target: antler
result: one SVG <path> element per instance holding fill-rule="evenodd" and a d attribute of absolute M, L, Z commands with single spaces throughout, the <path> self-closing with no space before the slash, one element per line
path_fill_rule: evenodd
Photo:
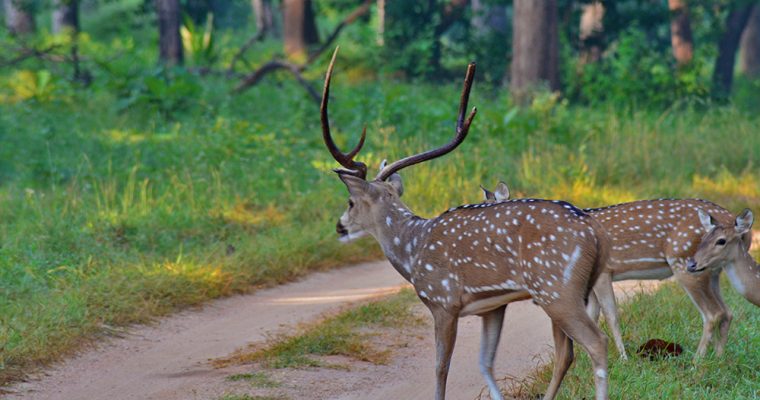
<path fill-rule="evenodd" d="M 355 161 L 353 159 L 361 149 L 365 141 L 366 135 L 366 125 L 364 128 L 359 142 L 355 148 L 345 155 L 338 149 L 331 136 L 327 109 L 328 107 L 330 82 L 335 60 L 338 52 L 338 47 L 336 47 L 326 74 L 320 109 L 323 138 L 328 149 L 335 160 L 348 170 L 345 172 L 366 180 L 367 171 L 367 167 L 364 163 Z"/>
<path fill-rule="evenodd" d="M 374 180 L 382 181 L 386 179 L 396 172 L 406 167 L 429 160 L 442 156 L 450 152 L 460 145 L 467 136 L 471 123 L 477 111 L 475 106 L 465 121 L 465 114 L 476 67 L 475 63 L 471 62 L 468 66 L 461 97 L 455 137 L 452 141 L 442 147 L 431 150 L 396 161 L 382 169 Z"/>

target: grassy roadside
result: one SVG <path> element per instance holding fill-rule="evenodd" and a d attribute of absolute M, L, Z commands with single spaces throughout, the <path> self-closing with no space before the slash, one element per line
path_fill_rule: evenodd
<path fill-rule="evenodd" d="M 423 319 L 412 311 L 412 306 L 418 303 L 416 295 L 412 289 L 402 289 L 399 293 L 388 298 L 371 302 L 342 311 L 319 322 L 301 327 L 296 334 L 272 337 L 265 345 L 239 351 L 229 357 L 213 361 L 216 367 L 224 367 L 232 364 L 257 363 L 266 368 L 340 367 L 325 365 L 316 357 L 321 356 L 339 355 L 377 364 L 385 364 L 390 356 L 389 350 L 373 348 L 367 340 L 372 334 L 367 331 L 373 328 L 407 326 L 423 323 Z"/>
<path fill-rule="evenodd" d="M 610 398 L 617 399 L 753 399 L 760 398 L 760 371 L 757 367 L 760 363 L 760 338 L 757 334 L 757 328 L 760 324 L 760 309 L 740 297 L 724 280 L 722 287 L 725 298 L 734 315 L 725 354 L 719 358 L 710 351 L 704 359 L 694 363 L 693 355 L 701 335 L 701 319 L 698 312 L 681 288 L 673 283 L 666 283 L 654 294 L 640 294 L 621 306 L 622 329 L 626 346 L 631 353 L 650 338 L 660 338 L 681 344 L 685 351 L 680 357 L 653 361 L 633 355 L 628 361 L 610 358 L 609 370 L 610 384 Z M 594 391 L 590 360 L 585 352 L 576 345 L 575 350 L 576 360 L 563 382 L 558 399 L 593 398 Z M 544 391 L 551 378 L 551 364 L 536 371 L 534 376 L 523 382 L 514 384 L 508 392 L 521 398 L 533 398 Z M 610 346 L 610 354 L 615 354 L 614 349 Z"/>
<path fill-rule="evenodd" d="M 378 335 L 378 329 L 406 327 L 422 324 L 424 319 L 413 311 L 413 306 L 419 303 L 413 290 L 406 288 L 396 294 L 386 298 L 351 307 L 327 317 L 319 322 L 299 327 L 295 334 L 273 336 L 267 343 L 238 351 L 231 356 L 213 361 L 214 366 L 220 368 L 242 364 L 255 364 L 256 371 L 229 375 L 226 381 L 235 382 L 244 381 L 251 388 L 264 394 L 253 395 L 246 393 L 239 393 L 243 388 L 232 389 L 217 400 L 242 400 L 289 399 L 280 391 L 281 383 L 269 376 L 270 369 L 316 367 L 348 370 L 349 366 L 323 361 L 322 356 L 343 356 L 376 364 L 386 364 L 393 350 L 376 348 L 372 343 L 372 337 Z"/>
<path fill-rule="evenodd" d="M 3 104 L 0 126 L 0 383 L 68 353 L 114 326 L 148 321 L 167 312 L 212 298 L 289 280 L 313 270 L 381 256 L 371 239 L 343 247 L 334 239 L 334 223 L 344 207 L 346 191 L 329 170 L 334 165 L 320 142 L 318 112 L 297 87 L 262 84 L 239 97 L 230 98 L 224 83 L 211 80 L 199 85 L 198 99 L 169 114 L 141 107 L 123 109 L 107 90 L 65 94 L 48 101 Z M 432 216 L 454 204 L 481 201 L 477 184 L 506 179 L 516 196 L 563 198 L 587 207 L 639 198 L 704 196 L 734 209 L 760 206 L 758 117 L 730 108 L 668 110 L 662 112 L 571 107 L 552 97 L 541 98 L 526 110 L 511 109 L 505 94 L 477 87 L 470 102 L 480 109 L 469 140 L 448 157 L 405 170 L 405 201 L 423 216 Z M 450 138 L 459 87 L 386 82 L 346 85 L 337 71 L 331 114 L 337 139 L 343 148 L 355 141 L 365 122 L 370 136 L 361 158 L 375 168 L 382 158 L 395 159 Z"/>

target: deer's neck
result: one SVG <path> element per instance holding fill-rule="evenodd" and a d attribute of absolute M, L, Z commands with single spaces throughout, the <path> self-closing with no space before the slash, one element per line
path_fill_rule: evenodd
<path fill-rule="evenodd" d="M 425 244 L 428 231 L 428 220 L 417 216 L 401 203 L 395 203 L 381 216 L 372 233 L 381 246 L 387 258 L 394 267 L 407 281 L 411 281 L 411 275 L 419 248 Z"/>
<path fill-rule="evenodd" d="M 748 300 L 758 306 L 760 306 L 760 267 L 748 252 L 742 251 L 740 256 L 736 262 L 727 264 L 724 269 L 729 280 L 734 289 L 741 294 Z"/>

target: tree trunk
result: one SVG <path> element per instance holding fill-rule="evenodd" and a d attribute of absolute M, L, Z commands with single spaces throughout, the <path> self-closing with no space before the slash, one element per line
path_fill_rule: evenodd
<path fill-rule="evenodd" d="M 78 1 L 79 0 L 54 0 L 54 9 L 52 15 L 52 32 L 56 34 L 62 32 L 67 29 L 73 32 L 79 32 Z"/>
<path fill-rule="evenodd" d="M 7 28 L 12 35 L 23 35 L 33 33 L 35 29 L 35 24 L 32 6 L 32 1 L 28 0 L 4 0 L 4 6 L 6 25 Z"/>
<path fill-rule="evenodd" d="M 288 57 L 297 59 L 306 58 L 308 54 L 308 46 L 319 43 L 318 33 L 317 33 L 314 14 L 311 0 L 283 0 L 284 34 L 284 51 Z"/>
<path fill-rule="evenodd" d="M 580 30 L 579 37 L 581 44 L 581 48 L 579 60 L 581 65 L 597 61 L 601 58 L 602 50 L 604 6 L 599 0 L 592 3 L 582 5 L 582 13 L 580 21 Z"/>
<path fill-rule="evenodd" d="M 546 83 L 551 91 L 559 90 L 560 86 L 559 72 L 558 19 L 558 12 L 556 0 L 514 0 L 513 29 L 513 54 L 511 69 L 510 89 L 514 100 L 518 103 L 525 103 L 529 98 L 529 93 L 539 85 Z"/>
<path fill-rule="evenodd" d="M 732 85 L 736 54 L 742 33 L 748 21 L 754 5 L 739 3 L 728 15 L 726 21 L 726 27 L 724 32 L 719 39 L 718 48 L 718 55 L 714 68 L 712 94 L 715 99 L 726 99 L 730 94 Z"/>
<path fill-rule="evenodd" d="M 688 7 L 685 0 L 667 0 L 671 14 L 671 39 L 673 54 L 679 67 L 689 64 L 693 58 L 693 42 L 688 11 Z"/>
<path fill-rule="evenodd" d="M 754 79 L 760 77 L 760 5 L 755 5 L 752 13 L 748 21 L 743 33 L 740 45 L 740 70 L 746 77 Z"/>
<path fill-rule="evenodd" d="M 386 0 L 377 0 L 378 25 L 377 26 L 377 37 L 376 41 L 378 45 L 383 46 L 385 42 L 384 38 L 385 32 Z"/>
<path fill-rule="evenodd" d="M 159 34 L 160 61 L 168 65 L 178 65 L 183 63 L 183 49 L 180 34 L 180 7 L 179 0 L 156 0 L 156 4 L 158 16 Z"/>
<path fill-rule="evenodd" d="M 274 36 L 275 29 L 274 28 L 274 18 L 273 16 L 271 0 L 252 0 L 252 5 L 254 17 L 255 17 L 256 29 L 261 32 L 263 36 Z"/>

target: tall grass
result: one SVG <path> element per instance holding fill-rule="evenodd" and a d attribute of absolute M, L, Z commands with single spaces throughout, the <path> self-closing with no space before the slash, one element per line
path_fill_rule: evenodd
<path fill-rule="evenodd" d="M 0 119 L 0 376 L 6 379 L 29 367 L 52 361 L 115 325 L 144 322 L 182 306 L 290 279 L 316 269 L 380 256 L 371 239 L 345 246 L 334 240 L 334 223 L 344 207 L 347 192 L 329 169 L 335 165 L 321 143 L 317 109 L 294 84 L 270 80 L 237 97 L 229 97 L 226 82 L 201 81 L 198 96 L 170 113 L 146 105 L 120 109 L 120 99 L 106 90 L 58 94 L 49 100 L 4 104 Z M 511 109 L 505 95 L 476 87 L 470 103 L 480 108 L 468 140 L 451 155 L 403 171 L 406 202 L 423 216 L 433 216 L 452 205 L 480 201 L 479 185 L 505 179 L 517 195 L 567 199 L 585 207 L 633 199 L 665 196 L 713 198 L 734 209 L 760 206 L 758 159 L 760 152 L 759 118 L 733 108 L 681 109 L 660 113 L 632 110 L 574 108 L 548 96 L 525 110 Z M 359 158 L 376 167 L 382 158 L 395 159 L 445 142 L 453 133 L 459 86 L 404 85 L 388 81 L 344 85 L 337 70 L 331 113 L 336 139 L 343 149 L 354 144 L 364 123 L 368 125 L 368 142 Z"/>

